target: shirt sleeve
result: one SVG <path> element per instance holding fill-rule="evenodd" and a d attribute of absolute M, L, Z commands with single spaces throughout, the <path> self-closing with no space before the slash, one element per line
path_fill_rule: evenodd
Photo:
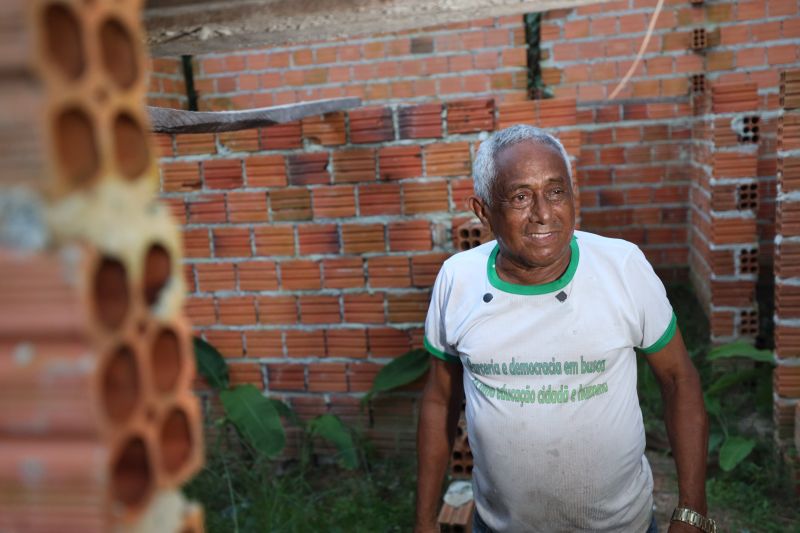
<path fill-rule="evenodd" d="M 671 305 L 667 298 L 664 286 L 638 246 L 628 257 L 625 269 L 626 281 L 637 308 L 639 323 L 638 336 L 636 347 L 646 354 L 650 354 L 658 352 L 672 340 L 677 329 L 677 321 Z"/>
<path fill-rule="evenodd" d="M 444 265 L 438 273 L 432 292 L 425 324 L 424 346 L 429 353 L 438 358 L 448 362 L 460 362 L 460 358 L 456 354 L 456 350 L 447 343 L 445 325 L 445 311 L 450 290 L 450 286 Z"/>

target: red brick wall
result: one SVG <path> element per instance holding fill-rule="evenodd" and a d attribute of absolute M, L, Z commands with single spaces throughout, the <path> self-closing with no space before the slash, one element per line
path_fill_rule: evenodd
<path fill-rule="evenodd" d="M 152 58 L 148 92 L 148 105 L 172 108 L 186 109 L 188 104 L 185 82 L 180 58 Z"/>
<path fill-rule="evenodd" d="M 622 234 L 643 245 L 650 259 L 663 267 L 687 263 L 686 210 L 679 212 L 688 202 L 691 115 L 689 95 L 692 90 L 691 75 L 703 74 L 707 83 L 741 83 L 749 81 L 757 83 L 759 100 L 756 110 L 761 119 L 757 174 L 759 194 L 758 226 L 760 262 L 769 268 L 772 262 L 772 242 L 774 233 L 775 137 L 777 111 L 778 73 L 781 68 L 800 65 L 800 17 L 797 0 L 715 1 L 694 6 L 687 1 L 667 0 L 641 64 L 619 96 L 620 104 L 609 105 L 605 100 L 630 67 L 641 43 L 657 0 L 626 0 L 548 12 L 542 25 L 543 77 L 556 96 L 577 97 L 580 111 L 591 112 L 597 125 L 586 137 L 587 143 L 579 161 L 583 187 L 585 228 Z M 706 29 L 706 49 L 692 50 L 694 29 Z M 662 213 L 660 217 L 649 211 L 655 207 Z M 650 190 L 651 203 L 642 188 Z"/>
<path fill-rule="evenodd" d="M 420 348 L 430 289 L 443 260 L 455 251 L 451 230 L 469 217 L 464 200 L 472 193 L 471 162 L 480 139 L 498 126 L 521 120 L 553 129 L 562 139 L 569 153 L 576 156 L 580 146 L 574 99 L 496 103 L 490 98 L 410 106 L 368 107 L 283 125 L 228 134 L 156 136 L 162 154 L 161 194 L 183 226 L 188 292 L 187 310 L 197 331 L 229 358 L 232 384 L 252 383 L 274 395 L 281 395 L 310 415 L 326 410 L 358 417 L 353 409 L 381 366 L 412 348 Z M 369 434 L 383 448 L 413 446 L 416 395 L 401 394 L 397 403 L 382 401 L 373 406 Z"/>
<path fill-rule="evenodd" d="M 498 101 L 525 99 L 527 83 L 527 51 L 522 15 L 478 20 L 403 32 L 328 42 L 310 43 L 222 54 L 210 54 L 195 57 L 195 83 L 199 98 L 199 109 L 236 109 L 277 105 L 313 99 L 356 96 L 372 103 L 403 102 L 436 98 L 461 98 L 489 94 Z"/>
<path fill-rule="evenodd" d="M 163 137 L 163 188 L 184 222 L 192 296 L 189 308 L 201 329 L 231 357 L 237 380 L 258 382 L 314 409 L 323 404 L 347 412 L 381 363 L 419 343 L 427 289 L 443 257 L 451 251 L 449 230 L 462 219 L 461 203 L 471 190 L 467 164 L 481 131 L 529 120 L 536 105 L 525 102 L 525 45 L 521 16 L 347 40 L 195 57 L 195 76 L 202 109 L 244 108 L 335 96 L 361 96 L 368 104 L 389 104 L 282 126 L 227 135 Z M 717 1 L 700 5 L 668 0 L 642 62 L 618 99 L 606 100 L 633 61 L 657 0 L 625 0 L 551 12 L 544 16 L 541 39 L 543 79 L 556 96 L 577 98 L 577 114 L 564 113 L 543 102 L 544 125 L 567 125 L 577 158 L 583 228 L 637 242 L 665 279 L 686 278 L 690 263 L 708 311 L 729 306 L 729 290 L 715 290 L 711 279 L 747 283 L 727 323 L 732 329 L 719 339 L 742 335 L 741 325 L 752 318 L 754 272 L 741 270 L 743 256 L 752 269 L 754 249 L 762 282 L 772 280 L 779 69 L 800 66 L 800 17 L 796 0 Z M 726 202 L 740 193 L 706 187 L 697 171 L 734 149 L 712 142 L 705 157 L 694 149 L 706 142 L 697 125 L 723 130 L 739 115 L 697 112 L 692 97 L 717 85 L 753 83 L 757 97 L 745 114 L 760 117 L 754 172 L 733 178 L 756 183 L 757 208 L 749 215 L 755 234 L 735 250 L 711 249 L 689 236 L 714 236 L 715 224 L 703 225 L 701 213 L 730 210 Z M 442 101 L 487 95 L 507 106 L 498 114 L 487 101 L 442 108 Z M 467 112 L 466 131 L 453 127 L 458 112 Z M 383 442 L 409 441 L 388 431 Z M 404 412 L 414 413 L 413 394 Z M 706 30 L 704 45 L 695 30 Z"/>

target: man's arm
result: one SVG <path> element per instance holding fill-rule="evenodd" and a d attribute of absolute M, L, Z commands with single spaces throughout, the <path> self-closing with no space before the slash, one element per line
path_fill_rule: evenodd
<path fill-rule="evenodd" d="M 417 483 L 416 518 L 415 533 L 438 532 L 436 521 L 442 483 L 454 440 L 463 398 L 463 370 L 460 362 L 447 362 L 432 356 L 430 373 L 422 397 L 420 416 L 417 437 L 417 454 L 418 460 Z"/>
<path fill-rule="evenodd" d="M 687 353 L 680 331 L 678 329 L 671 341 L 659 351 L 645 356 L 659 383 L 664 404 L 665 422 L 677 470 L 679 490 L 679 506 L 688 507 L 703 515 L 707 515 L 707 507 L 705 489 L 708 434 L 708 422 L 703 400 L 699 376 Z M 672 522 L 670 532 L 688 531 L 693 532 L 700 531 L 686 523 Z"/>

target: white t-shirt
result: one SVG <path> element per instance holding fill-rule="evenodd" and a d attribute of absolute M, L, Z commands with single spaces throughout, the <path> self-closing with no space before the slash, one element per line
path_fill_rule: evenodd
<path fill-rule="evenodd" d="M 478 512 L 489 527 L 498 532 L 612 531 L 645 532 L 650 522 L 652 505 L 652 474 L 644 454 L 645 434 L 636 389 L 637 373 L 634 346 L 652 354 L 667 345 L 676 331 L 675 317 L 662 284 L 640 250 L 629 242 L 576 231 L 572 241 L 571 263 L 562 277 L 545 285 L 517 285 L 500 280 L 495 269 L 497 246 L 495 240 L 447 259 L 437 277 L 426 322 L 425 346 L 434 356 L 463 363 L 469 443 L 474 457 L 473 481 Z"/>

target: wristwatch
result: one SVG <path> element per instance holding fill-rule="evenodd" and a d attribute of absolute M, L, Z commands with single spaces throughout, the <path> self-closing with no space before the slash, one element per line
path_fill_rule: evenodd
<path fill-rule="evenodd" d="M 671 517 L 671 521 L 679 521 L 687 523 L 701 530 L 706 533 L 715 533 L 717 532 L 715 520 L 706 517 L 691 509 L 686 507 L 676 507 Z"/>

